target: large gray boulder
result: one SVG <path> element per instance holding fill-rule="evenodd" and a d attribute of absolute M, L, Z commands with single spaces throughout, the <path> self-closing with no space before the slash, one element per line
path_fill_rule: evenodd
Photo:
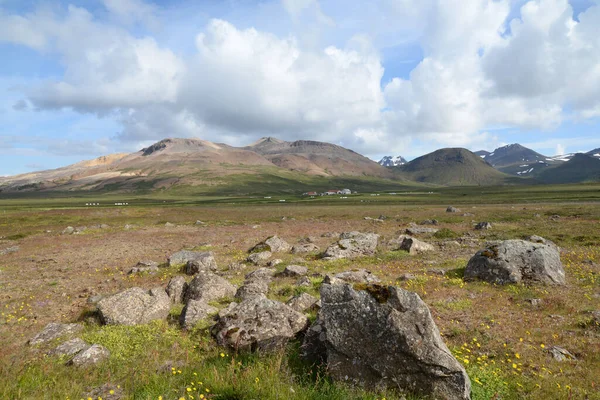
<path fill-rule="evenodd" d="M 190 261 L 205 257 L 206 252 L 202 252 L 185 250 L 181 250 L 171 255 L 168 259 L 168 263 L 170 267 L 174 266 L 178 266 L 186 264 Z"/>
<path fill-rule="evenodd" d="M 104 298 L 99 301 L 97 305 L 100 316 L 103 323 L 109 325 L 134 325 L 145 324 L 155 320 L 162 320 L 166 319 L 170 311 L 171 305 L 171 300 L 163 288 L 155 288 L 148 291 L 138 287 L 134 287 Z"/>
<path fill-rule="evenodd" d="M 262 252 L 254 253 L 250 254 L 247 258 L 247 261 L 252 263 L 256 265 L 265 265 L 272 256 L 272 253 L 269 251 L 264 251 Z"/>
<path fill-rule="evenodd" d="M 76 334 L 83 330 L 83 324 L 73 323 L 64 324 L 60 323 L 50 323 L 45 326 L 43 330 L 41 331 L 28 341 L 28 344 L 33 345 L 37 345 L 47 343 L 56 339 L 67 336 Z"/>
<path fill-rule="evenodd" d="M 47 354 L 54 356 L 58 356 L 71 357 L 86 349 L 90 347 L 90 345 L 80 338 L 74 338 L 63 343 L 59 345 Z"/>
<path fill-rule="evenodd" d="M 173 303 L 184 303 L 184 295 L 187 288 L 187 284 L 183 276 L 174 276 L 169 281 L 166 288 L 166 292 Z"/>
<path fill-rule="evenodd" d="M 78 353 L 68 364 L 79 367 L 85 367 L 94 365 L 99 363 L 109 358 L 110 354 L 109 350 L 102 346 L 97 344 L 95 344 Z"/>
<path fill-rule="evenodd" d="M 218 313 L 218 309 L 205 303 L 204 301 L 198 300 L 189 300 L 182 311 L 179 320 L 180 324 L 182 328 L 187 329 L 191 328 L 198 322 L 202 320 L 207 318 L 209 315 Z"/>
<path fill-rule="evenodd" d="M 350 283 L 379 283 L 380 279 L 370 271 L 363 269 L 359 269 L 357 270 L 345 271 L 332 276 L 328 275 L 324 278 L 323 283 L 327 284 Z"/>
<path fill-rule="evenodd" d="M 187 261 L 185 271 L 189 275 L 193 275 L 202 271 L 217 271 L 217 264 L 214 257 L 212 252 L 203 252 L 194 257 L 194 258 Z"/>
<path fill-rule="evenodd" d="M 235 294 L 235 298 L 241 300 L 246 300 L 250 299 L 254 297 L 260 296 L 265 297 L 269 290 L 269 280 L 260 280 L 256 279 L 254 280 L 246 280 L 242 286 L 238 288 Z"/>
<path fill-rule="evenodd" d="M 431 228 L 415 226 L 414 227 L 410 227 L 405 230 L 405 233 L 409 235 L 432 235 L 438 232 L 439 230 L 435 228 Z"/>
<path fill-rule="evenodd" d="M 565 285 L 565 275 L 558 248 L 552 244 L 535 243 L 522 240 L 508 240 L 504 241 L 489 243 L 486 248 L 477 252 L 469 261 L 466 267 L 464 276 L 465 280 L 473 280 L 478 279 L 497 284 L 505 284 L 518 283 L 522 281 L 561 285 Z"/>
<path fill-rule="evenodd" d="M 405 237 L 400 246 L 400 250 L 403 250 L 409 252 L 409 254 L 414 255 L 434 251 L 435 247 L 430 244 L 411 237 Z"/>
<path fill-rule="evenodd" d="M 252 253 L 261 252 L 267 251 L 275 253 L 280 252 L 287 252 L 291 250 L 292 246 L 288 243 L 282 239 L 277 236 L 272 236 L 259 243 L 248 251 Z"/>
<path fill-rule="evenodd" d="M 308 310 L 314 307 L 318 308 L 316 304 L 320 301 L 313 296 L 307 293 L 302 293 L 295 296 L 286 302 L 286 305 L 299 312 L 303 312 Z"/>
<path fill-rule="evenodd" d="M 306 275 L 308 272 L 308 268 L 304 266 L 294 265 L 288 265 L 279 275 L 279 276 L 284 277 L 298 277 Z"/>
<path fill-rule="evenodd" d="M 313 243 L 302 243 L 292 247 L 291 253 L 294 254 L 300 254 L 318 252 L 320 251 L 319 247 Z"/>
<path fill-rule="evenodd" d="M 379 235 L 372 233 L 350 232 L 341 234 L 339 241 L 328 248 L 323 255 L 323 259 L 328 260 L 332 260 L 344 258 L 354 258 L 367 255 L 373 255 L 375 252 L 377 247 Z"/>
<path fill-rule="evenodd" d="M 417 294 L 395 287 L 387 287 L 376 285 L 366 285 L 363 290 L 356 290 L 350 285 L 325 285 L 321 289 L 322 306 L 319 315 L 317 332 L 309 331 L 310 337 L 323 339 L 328 372 L 334 379 L 370 388 L 384 388 L 397 389 L 437 399 L 453 400 L 470 398 L 470 381 L 464 369 L 457 361 L 445 345 L 427 307 Z"/>
<path fill-rule="evenodd" d="M 257 350 L 267 352 L 281 349 L 291 339 L 306 328 L 308 324 L 307 317 L 282 303 L 262 297 L 255 297 L 240 303 L 228 313 L 222 316 L 213 328 L 212 333 L 219 345 L 235 350 L 248 351 Z"/>
<path fill-rule="evenodd" d="M 205 303 L 227 297 L 234 297 L 237 288 L 225 279 L 211 272 L 203 272 L 195 276 L 193 280 L 189 283 L 184 296 L 186 302 L 191 299 L 204 301 Z"/>

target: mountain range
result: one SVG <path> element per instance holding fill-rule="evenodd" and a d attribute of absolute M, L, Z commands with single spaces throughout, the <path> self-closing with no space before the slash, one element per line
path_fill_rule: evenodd
<path fill-rule="evenodd" d="M 222 194 L 256 194 L 268 192 L 296 193 L 300 191 L 325 190 L 352 186 L 352 190 L 396 190 L 403 187 L 428 186 L 449 186 L 589 182 L 600 182 L 600 148 L 584 153 L 554 157 L 547 157 L 517 144 L 502 147 L 492 152 L 481 151 L 474 153 L 464 148 L 448 148 L 435 151 L 408 162 L 402 157 L 384 157 L 379 163 L 344 147 L 324 142 L 301 140 L 289 142 L 267 136 L 249 146 L 239 147 L 197 139 L 168 138 L 133 153 L 114 154 L 56 169 L 0 178 L 0 193 L 88 191 L 93 192 L 145 192 L 169 190 L 174 192 Z"/>

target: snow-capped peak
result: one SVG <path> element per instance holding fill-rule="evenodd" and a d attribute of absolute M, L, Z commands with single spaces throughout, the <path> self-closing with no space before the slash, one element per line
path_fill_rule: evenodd
<path fill-rule="evenodd" d="M 389 156 L 384 156 L 379 162 L 380 165 L 387 167 L 398 166 L 406 164 L 408 162 L 401 156 L 395 156 L 397 157 Z"/>

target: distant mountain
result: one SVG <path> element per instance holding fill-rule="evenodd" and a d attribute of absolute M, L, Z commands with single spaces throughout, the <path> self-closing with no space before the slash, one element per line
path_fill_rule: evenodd
<path fill-rule="evenodd" d="M 265 137 L 250 145 L 242 148 L 258 153 L 279 167 L 312 175 L 331 176 L 360 176 L 364 175 L 382 177 L 391 177 L 391 173 L 372 160 L 344 147 L 324 142 L 304 140 L 289 142 L 270 137 Z"/>
<path fill-rule="evenodd" d="M 489 155 L 491 153 L 485 150 L 478 150 L 480 151 L 476 151 L 473 153 L 483 158 Z"/>
<path fill-rule="evenodd" d="M 576 153 L 567 161 L 557 165 L 548 168 L 540 173 L 535 179 L 543 183 L 551 183 L 555 184 L 562 183 L 600 182 L 600 157 L 581 153 Z"/>
<path fill-rule="evenodd" d="M 590 155 L 597 158 L 600 158 L 600 148 L 596 148 L 596 149 L 590 151 L 584 154 Z"/>
<path fill-rule="evenodd" d="M 395 156 L 397 157 L 389 156 L 384 156 L 378 163 L 383 166 L 386 167 L 391 167 L 403 165 L 407 163 L 407 160 L 401 156 Z"/>
<path fill-rule="evenodd" d="M 505 183 L 508 176 L 498 171 L 485 162 L 481 157 L 463 148 L 448 148 L 441 149 L 420 157 L 402 166 L 397 169 L 409 179 L 419 182 L 440 184 L 441 185 L 495 185 Z"/>
<path fill-rule="evenodd" d="M 512 144 L 498 148 L 492 152 L 481 151 L 477 153 L 488 163 L 498 170 L 511 175 L 526 177 L 535 175 L 553 163 L 545 156 L 519 144 Z"/>

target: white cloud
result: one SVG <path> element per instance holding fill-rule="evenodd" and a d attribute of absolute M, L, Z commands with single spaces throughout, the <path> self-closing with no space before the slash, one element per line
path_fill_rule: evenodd
<path fill-rule="evenodd" d="M 110 12 L 123 22 L 130 24 L 139 21 L 144 23 L 152 27 L 155 27 L 159 24 L 155 14 L 157 10 L 156 6 L 144 2 L 140 0 L 102 0 L 106 8 Z"/>

